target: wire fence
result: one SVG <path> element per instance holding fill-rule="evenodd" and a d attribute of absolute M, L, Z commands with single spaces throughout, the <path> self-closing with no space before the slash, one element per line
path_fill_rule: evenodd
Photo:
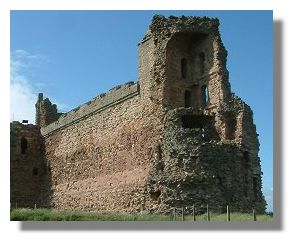
<path fill-rule="evenodd" d="M 185 221 L 186 216 L 189 215 L 190 215 L 190 209 L 192 209 L 192 213 L 191 211 L 193 221 L 196 221 L 196 209 L 194 204 L 193 206 L 183 207 L 175 207 L 171 208 L 170 215 L 171 213 L 171 220 L 174 221 Z M 209 205 L 207 203 L 205 213 L 206 221 L 212 221 L 211 218 L 211 213 Z M 226 221 L 229 222 L 231 221 L 231 213 L 229 205 L 227 205 L 226 208 Z M 256 209 L 252 209 L 251 216 L 252 214 L 253 221 L 257 221 Z"/>
<path fill-rule="evenodd" d="M 198 215 L 197 212 L 195 205 L 182 207 L 173 207 L 171 208 L 167 211 L 162 214 L 166 216 L 170 215 L 170 221 L 187 221 L 186 217 L 188 216 L 188 221 L 203 221 L 202 219 L 202 215 L 206 216 L 205 217 L 205 221 L 213 221 L 212 219 L 211 210 L 210 206 L 207 204 L 205 208 L 205 212 L 201 214 L 201 220 L 197 220 Z M 234 220 L 231 220 L 231 213 L 229 205 L 227 205 L 226 208 L 226 221 L 229 222 Z M 252 218 L 253 221 L 257 221 L 257 217 L 256 210 L 252 208 L 252 212 L 250 214 Z M 16 202 L 14 205 L 10 204 L 10 209 L 16 209 L 20 208 L 20 207 Z M 43 206 L 38 206 L 35 203 L 33 209 L 42 208 L 47 208 Z M 137 214 L 133 213 L 133 221 L 136 221 L 137 217 Z M 190 220 L 190 216 L 192 217 Z"/>

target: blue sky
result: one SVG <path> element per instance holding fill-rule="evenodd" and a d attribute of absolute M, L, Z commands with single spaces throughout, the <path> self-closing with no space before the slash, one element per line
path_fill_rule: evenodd
<path fill-rule="evenodd" d="M 38 92 L 42 92 L 58 105 L 60 112 L 68 111 L 119 84 L 138 80 L 138 43 L 143 37 L 154 14 L 173 15 L 187 15 L 217 17 L 220 19 L 220 29 L 222 40 L 228 52 L 228 62 L 227 62 L 232 90 L 248 104 L 250 105 L 254 112 L 254 119 L 260 139 L 260 157 L 262 162 L 264 193 L 269 204 L 268 210 L 272 210 L 273 170 L 273 103 L 272 52 L 273 16 L 272 11 L 11 11 L 11 119 L 17 120 L 28 119 L 32 122 L 34 121 L 34 106 Z"/>

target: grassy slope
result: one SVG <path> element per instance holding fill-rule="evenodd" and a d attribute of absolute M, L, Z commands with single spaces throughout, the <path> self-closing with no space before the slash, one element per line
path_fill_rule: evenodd
<path fill-rule="evenodd" d="M 64 211 L 45 209 L 13 209 L 11 212 L 11 220 L 14 221 L 171 221 L 171 215 L 147 214 L 130 214 L 110 213 L 88 212 L 68 211 Z M 231 213 L 231 221 L 253 221 L 252 214 L 242 213 Z M 218 214 L 210 213 L 211 221 L 226 221 L 226 214 Z M 272 216 L 270 215 L 257 215 L 257 221 L 272 221 Z M 206 215 L 202 215 L 196 216 L 196 221 L 206 221 Z M 185 217 L 185 221 L 192 221 L 193 217 L 189 215 Z M 176 220 L 181 222 L 181 215 L 177 215 Z"/>

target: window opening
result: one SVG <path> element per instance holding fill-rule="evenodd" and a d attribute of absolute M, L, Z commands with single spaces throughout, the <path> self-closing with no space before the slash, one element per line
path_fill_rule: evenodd
<path fill-rule="evenodd" d="M 184 58 L 182 58 L 181 61 L 181 77 L 185 79 L 187 76 L 187 60 Z"/>
<path fill-rule="evenodd" d="M 25 154 L 26 153 L 28 144 L 26 138 L 22 137 L 21 142 L 21 154 Z"/>
<path fill-rule="evenodd" d="M 38 168 L 34 168 L 32 174 L 35 176 L 39 175 L 38 174 Z"/>
<path fill-rule="evenodd" d="M 191 107 L 191 92 L 189 91 L 185 91 L 185 108 Z"/>
<path fill-rule="evenodd" d="M 205 66 L 205 55 L 202 51 L 199 55 L 199 69 L 200 75 L 203 75 L 204 74 Z"/>
<path fill-rule="evenodd" d="M 203 120 L 198 116 L 194 115 L 183 115 L 182 118 L 182 127 L 185 128 L 191 128 L 189 129 L 196 128 L 203 129 L 203 123 L 202 125 Z"/>
<path fill-rule="evenodd" d="M 201 92 L 202 96 L 202 101 L 203 107 L 206 107 L 209 101 L 208 89 L 206 85 L 202 86 Z"/>

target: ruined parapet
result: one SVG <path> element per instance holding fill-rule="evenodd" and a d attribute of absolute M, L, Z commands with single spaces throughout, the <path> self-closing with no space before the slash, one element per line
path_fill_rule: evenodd
<path fill-rule="evenodd" d="M 55 121 L 59 118 L 60 114 L 57 111 L 57 106 L 56 104 L 52 104 L 50 100 L 47 98 L 43 99 L 43 94 L 41 93 L 39 93 L 37 102 L 35 106 L 36 108 L 36 125 L 41 126 L 39 127 L 44 127 Z"/>
<path fill-rule="evenodd" d="M 119 85 L 113 88 L 106 93 L 103 93 L 91 100 L 86 103 L 81 105 L 66 113 L 61 114 L 54 122 L 50 123 L 46 126 L 42 126 L 41 131 L 43 135 L 47 135 L 53 132 L 67 127 L 85 119 L 95 114 L 105 110 L 109 108 L 119 104 L 126 100 L 134 97 L 135 96 L 139 95 L 139 83 L 129 82 L 122 85 Z"/>
<path fill-rule="evenodd" d="M 44 150 L 44 141 L 41 135 L 39 126 L 30 124 L 26 125 L 20 123 L 20 122 L 15 121 L 10 124 L 10 200 L 12 208 L 19 207 L 28 207 L 33 208 L 36 204 L 37 207 L 49 205 L 49 183 L 48 173 Z"/>

